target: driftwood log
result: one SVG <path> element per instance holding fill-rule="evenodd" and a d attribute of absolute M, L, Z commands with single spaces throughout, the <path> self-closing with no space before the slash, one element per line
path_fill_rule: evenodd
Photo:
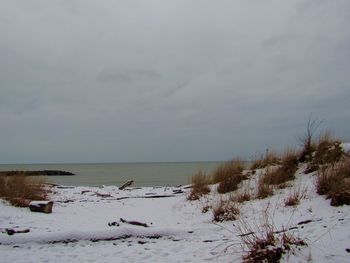
<path fill-rule="evenodd" d="M 125 223 L 132 225 L 140 226 L 145 227 L 150 227 L 145 223 L 144 223 L 137 221 L 129 221 L 122 218 L 120 218 L 120 222 Z"/>
<path fill-rule="evenodd" d="M 134 182 L 133 180 L 130 180 L 125 183 L 120 187 L 119 186 L 119 190 L 123 190 L 127 187 L 131 186 Z"/>
<path fill-rule="evenodd" d="M 47 213 L 47 214 L 52 213 L 53 202 L 51 201 L 32 201 L 31 203 L 30 201 L 29 207 L 32 212 L 36 212 Z"/>
<path fill-rule="evenodd" d="M 113 197 L 109 194 L 104 194 L 96 192 L 95 193 L 96 195 L 100 197 L 106 198 L 107 197 Z"/>
<path fill-rule="evenodd" d="M 13 235 L 19 233 L 27 233 L 31 231 L 28 229 L 20 230 L 10 229 L 6 229 L 6 233 L 9 235 Z"/>

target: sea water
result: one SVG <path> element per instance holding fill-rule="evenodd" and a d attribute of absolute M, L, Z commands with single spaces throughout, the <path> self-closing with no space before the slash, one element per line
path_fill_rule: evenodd
<path fill-rule="evenodd" d="M 191 176 L 199 170 L 205 171 L 209 173 L 218 166 L 221 162 L 171 162 L 169 163 L 100 163 L 78 164 L 6 164 L 0 165 L 0 171 L 9 170 L 16 170 L 20 171 L 27 170 L 58 170 L 71 172 L 75 174 L 74 176 L 45 176 L 44 179 L 51 183 L 76 186 L 91 186 L 114 185 L 119 186 L 129 180 L 134 180 L 133 186 L 164 186 L 168 185 L 173 186 L 190 184 Z"/>

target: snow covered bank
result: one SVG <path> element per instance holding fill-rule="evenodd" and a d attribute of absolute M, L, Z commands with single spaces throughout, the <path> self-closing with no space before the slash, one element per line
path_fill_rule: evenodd
<path fill-rule="evenodd" d="M 282 256 L 284 262 L 350 262 L 350 231 L 350 206 L 330 207 L 330 201 L 315 193 L 314 174 L 303 174 L 304 167 L 300 165 L 294 181 L 285 189 L 276 190 L 274 195 L 270 198 L 247 201 L 240 205 L 240 215 L 239 220 L 213 224 L 211 212 L 202 213 L 202 207 L 215 203 L 220 197 L 215 191 L 197 201 L 186 201 L 189 189 L 167 187 L 155 188 L 149 187 L 124 190 L 119 190 L 117 186 L 93 187 L 53 188 L 52 198 L 54 205 L 52 214 L 31 213 L 29 209 L 12 207 L 4 201 L 0 201 L 0 227 L 3 233 L 0 234 L 0 244 L 1 262 L 180 262 L 240 262 L 245 252 L 242 243 L 242 227 L 249 225 L 256 232 L 262 231 L 262 224 L 267 214 L 275 231 L 285 231 L 303 239 L 308 246 L 296 247 L 290 254 Z M 285 206 L 285 200 L 295 189 L 303 189 L 304 193 L 299 205 L 290 207 Z M 15 229 L 30 229 L 29 233 L 20 233 L 9 236 L 4 230 L 8 228 Z M 121 217 L 127 221 L 137 221 L 145 223 L 148 227 L 121 222 Z M 250 187 L 254 188 L 259 171 L 250 180 Z M 165 198 L 155 198 L 159 196 L 169 196 Z"/>

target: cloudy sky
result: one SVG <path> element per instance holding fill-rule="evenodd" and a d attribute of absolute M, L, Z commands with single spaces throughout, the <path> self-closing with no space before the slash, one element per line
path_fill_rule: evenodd
<path fill-rule="evenodd" d="M 350 1 L 346 0 L 219 0 L 127 0 L 51 0 L 0 0 L 0 163 L 185 161 L 202 160 L 226 160 L 236 156 L 247 158 L 268 148 L 282 149 L 286 146 L 298 145 L 298 137 L 304 132 L 309 114 L 323 120 L 322 128 L 334 130 L 335 136 L 350 141 Z"/>

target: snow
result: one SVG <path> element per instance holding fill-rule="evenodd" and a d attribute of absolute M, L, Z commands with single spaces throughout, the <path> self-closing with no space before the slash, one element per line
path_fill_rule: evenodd
<path fill-rule="evenodd" d="M 49 201 L 32 201 L 28 204 L 31 206 L 35 206 L 46 205 L 51 202 Z"/>
<path fill-rule="evenodd" d="M 350 245 L 350 206 L 334 207 L 330 206 L 330 201 L 315 193 L 314 174 L 303 174 L 304 167 L 300 166 L 295 181 L 291 182 L 291 187 L 278 191 L 270 198 L 245 202 L 240 207 L 241 212 L 239 220 L 220 223 L 212 222 L 212 212 L 202 213 L 202 207 L 216 202 L 220 197 L 215 191 L 197 201 L 186 201 L 189 189 L 185 187 L 130 188 L 120 191 L 117 186 L 60 188 L 56 187 L 52 188 L 51 198 L 54 203 L 52 214 L 34 213 L 27 208 L 12 207 L 6 201 L 0 201 L 0 246 L 1 262 L 172 262 L 240 262 L 245 252 L 239 235 L 245 226 L 250 226 L 254 231 L 259 232 L 264 221 L 264 216 L 269 215 L 270 222 L 276 230 L 290 229 L 289 231 L 307 242 L 308 246 L 295 248 L 294 253 L 284 255 L 283 262 L 350 262 L 350 253 L 346 252 Z M 302 189 L 306 194 L 297 207 L 285 207 L 284 200 L 291 192 Z M 7 227 L 16 230 L 30 229 L 30 233 L 17 233 L 9 236 L 6 232 Z M 144 227 L 121 222 L 121 218 L 127 221 L 137 221 L 145 223 L 150 227 Z M 253 188 L 256 181 L 253 177 L 248 186 Z M 174 194 L 174 190 L 181 190 L 185 192 Z M 153 198 L 160 195 L 168 197 Z M 301 221 L 311 220 L 308 224 Z M 259 175 L 259 170 L 255 176 Z"/>

